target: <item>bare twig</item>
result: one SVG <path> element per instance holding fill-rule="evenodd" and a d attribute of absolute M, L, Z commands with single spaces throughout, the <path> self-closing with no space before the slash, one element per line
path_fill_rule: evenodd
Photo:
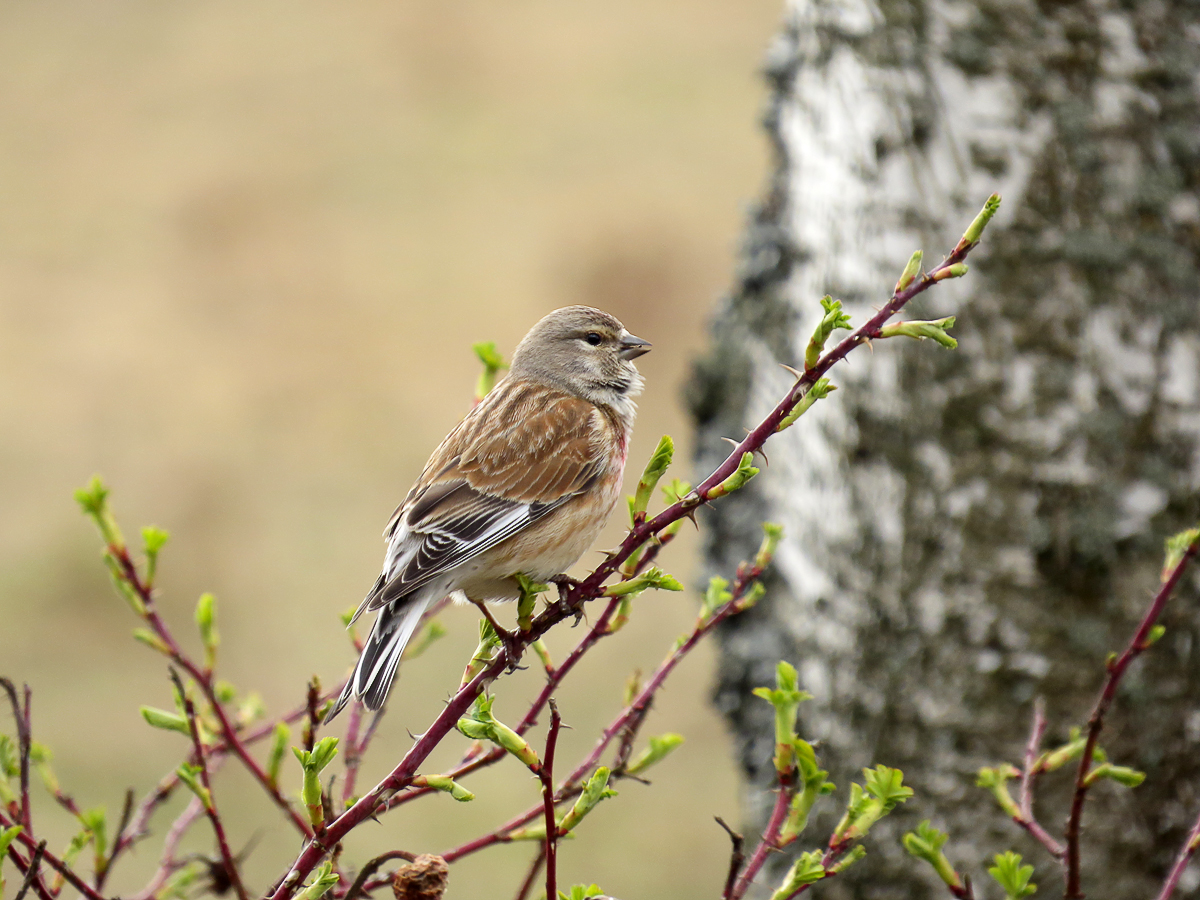
<path fill-rule="evenodd" d="M 393 850 L 380 855 L 367 862 L 357 876 L 342 900 L 354 900 L 363 890 L 369 878 L 383 865 L 387 862 L 398 859 L 402 859 L 408 862 L 414 862 L 417 855 L 401 850 Z"/>
<path fill-rule="evenodd" d="M 744 839 L 743 835 L 734 831 L 719 815 L 715 820 L 727 833 L 731 841 L 731 852 L 729 869 L 722 895 L 722 900 L 730 900 L 737 877 L 745 860 L 744 851 Z"/>
<path fill-rule="evenodd" d="M 736 880 L 732 890 L 728 895 L 728 900 L 739 900 L 744 896 L 771 853 L 779 850 L 779 837 L 788 812 L 791 800 L 794 795 L 794 784 L 781 784 L 777 792 L 777 798 L 766 828 L 752 856 Z"/>
<path fill-rule="evenodd" d="M 1036 819 L 1033 812 L 1033 794 L 1034 782 L 1041 771 L 1037 761 L 1041 744 L 1046 728 L 1046 723 L 1043 698 L 1039 697 L 1035 700 L 1033 720 L 1029 739 L 1026 746 L 1020 786 L 1019 805 L 1020 816 L 1014 817 L 1015 822 L 1025 829 L 1057 860 L 1062 861 L 1066 850 L 1040 824 Z"/>
<path fill-rule="evenodd" d="M 16 895 L 14 900 L 22 900 L 30 889 L 39 878 L 39 868 L 46 846 L 47 841 L 41 840 L 34 850 L 29 862 L 23 882 Z"/>
<path fill-rule="evenodd" d="M 1192 857 L 1200 848 L 1200 817 L 1198 817 L 1187 837 L 1170 871 L 1156 900 L 1168 900 L 1177 886 Z"/>
<path fill-rule="evenodd" d="M 176 858 L 176 854 L 183 837 L 190 828 L 204 813 L 204 806 L 198 797 L 193 797 L 168 830 L 165 837 L 159 867 L 144 888 L 129 900 L 153 900 L 166 883 L 171 874 L 183 865 Z"/>
<path fill-rule="evenodd" d="M 545 844 L 546 894 L 547 898 L 557 898 L 557 848 L 558 830 L 555 807 L 555 794 L 553 776 L 553 766 L 557 741 L 562 723 L 555 701 L 552 697 L 549 702 L 551 720 L 547 735 L 545 752 L 541 767 L 537 773 L 542 785 L 546 832 Z"/>
<path fill-rule="evenodd" d="M 31 747 L 30 702 L 31 697 L 28 685 L 24 686 L 24 710 L 19 702 L 15 685 L 9 679 L 0 677 L 0 686 L 8 696 L 17 731 L 19 756 L 20 802 L 21 806 L 20 821 L 28 834 L 32 829 L 29 783 L 29 772 Z"/>
<path fill-rule="evenodd" d="M 545 846 L 543 845 L 535 856 L 530 866 L 526 876 L 516 895 L 515 900 L 526 900 L 532 890 L 542 866 L 546 860 Z"/>
<path fill-rule="evenodd" d="M 210 820 L 226 875 L 240 900 L 250 900 L 241 879 L 237 861 L 231 851 L 221 819 L 216 807 L 213 795 L 207 758 L 199 732 L 194 704 L 184 689 L 182 681 L 175 670 L 171 668 L 170 673 L 176 689 L 181 697 L 193 744 L 193 756 L 199 769 L 198 774 L 206 796 L 202 800 L 206 814 Z"/>
<path fill-rule="evenodd" d="M 50 851 L 44 850 L 42 854 L 42 861 L 59 874 L 88 900 L 106 900 L 96 890 L 85 882 L 69 867 Z M 36 848 L 38 842 L 27 832 L 23 831 L 17 834 L 14 842 L 19 843 L 31 852 Z M 0 825 L 9 826 L 16 824 L 8 820 L 6 816 L 0 813 Z M 15 862 L 14 848 L 10 845 L 9 850 Z M 24 873 L 26 868 L 22 865 L 17 866 Z M 41 880 L 33 885 L 36 891 Z M 48 892 L 45 897 L 50 898 Z"/>
<path fill-rule="evenodd" d="M 1200 537 L 1188 546 L 1175 566 L 1167 575 L 1129 643 L 1121 655 L 1107 664 L 1107 678 L 1089 718 L 1087 736 L 1077 772 L 1071 807 L 1065 830 L 1066 846 L 1066 900 L 1081 900 L 1083 896 L 1080 880 L 1080 836 L 1083 808 L 1089 786 L 1088 776 L 1104 718 L 1115 697 L 1118 686 L 1130 664 L 1151 644 L 1150 635 L 1163 609 L 1200 545 Z"/>

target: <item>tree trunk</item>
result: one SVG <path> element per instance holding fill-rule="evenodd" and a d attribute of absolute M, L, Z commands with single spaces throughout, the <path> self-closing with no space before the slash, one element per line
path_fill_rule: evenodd
<path fill-rule="evenodd" d="M 706 558 L 712 573 L 726 573 L 757 544 L 759 521 L 778 520 L 787 530 L 765 601 L 725 629 L 716 703 L 728 718 L 751 789 L 745 831 L 757 834 L 771 802 L 772 709 L 750 690 L 771 683 L 778 659 L 794 662 L 814 700 L 802 707 L 802 727 L 840 788 L 799 843 L 808 850 L 827 839 L 851 780 L 868 764 L 900 766 L 917 796 L 869 835 L 867 858 L 821 889 L 823 897 L 947 896 L 926 867 L 905 855 L 897 838 L 924 817 L 951 834 L 949 857 L 978 881 L 993 854 L 1015 848 L 1036 865 L 1043 894 L 1060 890 L 1058 867 L 973 784 L 979 767 L 1020 760 L 1035 695 L 1047 698 L 1048 745 L 1066 741 L 1069 726 L 1083 726 L 1103 678 L 1105 654 L 1125 644 L 1158 582 L 1164 537 L 1197 521 L 1200 478 L 1200 96 L 1200 6 L 1180 0 L 1097 2 L 793 0 L 787 25 L 769 53 L 767 130 L 777 152 L 772 181 L 748 228 L 737 285 L 715 318 L 711 351 L 697 366 L 689 396 L 699 433 L 698 468 L 709 468 L 790 384 L 779 363 L 798 365 L 826 293 L 846 301 L 857 322 L 885 300 L 912 249 L 940 259 L 993 189 L 1005 197 L 965 280 L 930 290 L 905 317 L 957 316 L 958 350 L 894 339 L 858 350 L 833 376 L 840 389 L 768 446 L 770 465 L 751 486 L 708 512 Z M 1200 628 L 1195 578 L 1188 578 L 1166 614 L 1167 635 L 1126 680 L 1101 739 L 1111 758 L 1149 774 L 1137 790 L 1103 782 L 1091 794 L 1084 819 L 1084 890 L 1097 897 L 1152 897 L 1200 804 Z M 1073 766 L 1042 779 L 1037 810 L 1048 830 L 1061 836 Z"/>

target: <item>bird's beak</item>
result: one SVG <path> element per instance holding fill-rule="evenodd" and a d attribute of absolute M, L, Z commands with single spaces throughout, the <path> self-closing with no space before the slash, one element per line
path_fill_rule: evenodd
<path fill-rule="evenodd" d="M 624 360 L 632 360 L 637 358 L 648 352 L 653 347 L 651 343 L 626 332 L 622 336 L 620 340 L 620 349 L 617 354 Z"/>

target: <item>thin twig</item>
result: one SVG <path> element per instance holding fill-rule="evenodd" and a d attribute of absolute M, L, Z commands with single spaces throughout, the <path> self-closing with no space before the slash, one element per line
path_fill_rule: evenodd
<path fill-rule="evenodd" d="M 52 852 L 45 850 L 42 855 L 42 861 L 58 873 L 88 900 L 106 900 L 97 891 L 76 875 L 72 869 L 56 857 Z M 16 842 L 20 843 L 31 852 L 36 848 L 38 842 L 30 835 L 22 831 L 16 834 Z M 17 823 L 9 822 L 7 817 L 0 813 L 0 825 L 9 826 Z M 10 856 L 13 852 L 13 848 L 10 844 Z"/>
<path fill-rule="evenodd" d="M 27 684 L 25 688 L 25 708 L 22 712 L 15 686 L 9 679 L 0 677 L 0 686 L 8 696 L 17 731 L 19 754 L 19 774 L 21 815 L 20 822 L 28 834 L 32 829 L 29 784 L 29 774 L 31 743 L 31 735 L 29 711 L 30 694 Z"/>
<path fill-rule="evenodd" d="M 731 841 L 731 852 L 729 869 L 722 894 L 722 900 L 730 900 L 737 877 L 745 860 L 743 835 L 734 831 L 719 815 L 715 820 L 727 833 Z"/>
<path fill-rule="evenodd" d="M 549 704 L 551 720 L 547 735 L 545 752 L 538 776 L 542 784 L 546 831 L 545 845 L 546 893 L 547 898 L 557 898 L 557 850 L 558 828 L 555 807 L 555 795 L 553 775 L 553 766 L 557 741 L 562 723 L 555 701 L 551 697 Z"/>
<path fill-rule="evenodd" d="M 1156 900 L 1168 900 L 1178 884 L 1192 857 L 1200 848 L 1200 817 L 1198 817 L 1187 837 L 1170 871 Z"/>
<path fill-rule="evenodd" d="M 538 851 L 530 865 L 529 869 L 525 878 L 514 899 L 515 900 L 526 900 L 532 890 L 542 866 L 546 858 L 545 846 L 543 845 Z"/>
<path fill-rule="evenodd" d="M 528 630 L 511 635 L 516 649 L 527 647 L 556 625 L 580 611 L 585 602 L 602 596 L 605 582 L 620 571 L 622 564 L 637 550 L 676 521 L 692 516 L 697 507 L 724 493 L 720 486 L 738 470 L 743 455 L 758 450 L 778 429 L 815 382 L 856 347 L 882 336 L 881 327 L 914 297 L 954 274 L 950 267 L 964 260 L 975 245 L 964 238 L 944 261 L 928 273 L 913 280 L 905 289 L 896 291 L 880 311 L 800 375 L 784 397 L 712 473 L 684 498 L 631 528 L 622 542 L 583 582 L 565 588 L 566 602 L 551 605 L 534 619 Z M 468 682 L 462 685 L 393 771 L 360 800 L 327 825 L 324 834 L 308 840 L 285 877 L 271 894 L 269 900 L 289 900 L 321 861 L 351 829 L 376 814 L 382 802 L 410 784 L 422 763 L 475 701 L 479 694 L 508 668 L 508 646 Z"/>
<path fill-rule="evenodd" d="M 165 836 L 159 867 L 144 888 L 129 900 L 153 900 L 167 881 L 171 874 L 184 864 L 174 858 L 183 837 L 204 812 L 204 806 L 198 797 L 193 796 L 191 800 L 172 824 Z"/>
<path fill-rule="evenodd" d="M 751 858 L 736 880 L 732 890 L 728 895 L 728 900 L 739 900 L 744 896 L 769 855 L 779 849 L 778 842 L 782 827 L 785 821 L 794 792 L 794 785 L 781 784 L 777 792 L 777 798 L 765 830 Z"/>
<path fill-rule="evenodd" d="M 360 871 L 342 900 L 354 900 L 361 893 L 369 878 L 385 863 L 397 859 L 403 859 L 410 863 L 416 860 L 416 855 L 402 850 L 393 850 L 380 855 L 368 861 Z"/>
<path fill-rule="evenodd" d="M 1108 663 L 1106 680 L 1088 721 L 1087 737 L 1076 775 L 1074 793 L 1065 831 L 1066 845 L 1066 879 L 1065 900 L 1081 900 L 1080 837 L 1083 808 L 1089 786 L 1088 776 L 1104 718 L 1116 695 L 1117 687 L 1132 661 L 1150 646 L 1150 634 L 1168 600 L 1200 545 L 1200 537 L 1188 546 L 1177 563 L 1167 576 L 1125 650 L 1118 658 Z"/>
<path fill-rule="evenodd" d="M 205 750 L 199 732 L 194 704 L 186 692 L 178 673 L 172 668 L 171 677 L 182 701 L 194 749 L 194 757 L 198 766 L 201 783 L 207 795 L 203 800 L 204 808 L 212 826 L 222 862 L 230 882 L 240 900 L 250 900 L 241 879 L 237 862 L 230 848 L 223 825 L 215 804 Z"/>
<path fill-rule="evenodd" d="M 1046 728 L 1046 723 L 1043 698 L 1039 697 L 1035 700 L 1033 719 L 1029 739 L 1026 746 L 1020 786 L 1019 805 L 1020 816 L 1014 817 L 1014 821 L 1029 832 L 1055 859 L 1061 862 L 1066 852 L 1060 843 L 1053 838 L 1035 818 L 1033 810 L 1033 793 L 1034 783 L 1041 770 L 1037 762 L 1041 745 Z"/>
<path fill-rule="evenodd" d="M 16 895 L 14 900 L 23 900 L 27 892 L 39 878 L 40 865 L 47 843 L 45 839 L 38 843 L 31 856 L 23 882 Z"/>

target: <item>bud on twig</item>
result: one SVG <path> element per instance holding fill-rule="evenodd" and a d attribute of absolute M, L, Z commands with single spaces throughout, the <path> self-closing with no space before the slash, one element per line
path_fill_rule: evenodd
<path fill-rule="evenodd" d="M 946 329 L 953 327 L 955 323 L 955 317 L 951 316 L 936 320 L 914 320 L 895 323 L 883 326 L 880 331 L 880 338 L 903 336 L 919 339 L 930 338 L 941 345 L 950 349 L 954 349 L 958 346 L 957 341 L 946 333 Z"/>
<path fill-rule="evenodd" d="M 502 356 L 497 350 L 494 342 L 481 342 L 473 344 L 472 348 L 484 367 L 483 371 L 480 375 L 476 385 L 475 398 L 476 403 L 482 401 L 495 385 L 499 372 L 509 368 Z"/>
<path fill-rule="evenodd" d="M 781 779 L 789 779 L 796 764 L 796 717 L 801 703 L 812 698 L 812 694 L 798 689 L 796 668 L 781 660 L 776 667 L 776 689 L 762 687 L 754 689 L 754 695 L 766 700 L 775 707 L 776 752 L 774 758 L 775 768 Z"/>
<path fill-rule="evenodd" d="M 941 849 L 948 840 L 949 835 L 931 827 L 929 820 L 924 820 L 918 826 L 917 831 L 905 834 L 902 840 L 904 848 L 909 854 L 930 864 L 944 883 L 952 889 L 960 889 L 964 886 L 962 880 Z"/>
<path fill-rule="evenodd" d="M 629 498 L 630 526 L 636 525 L 637 514 L 646 512 L 654 489 L 672 461 L 674 449 L 673 440 L 669 435 L 664 434 L 647 464 L 633 496 Z"/>
<path fill-rule="evenodd" d="M 303 768 L 302 799 L 308 811 L 311 824 L 317 831 L 324 825 L 324 813 L 320 777 L 323 770 L 336 757 L 338 740 L 336 737 L 325 737 L 316 743 L 311 751 L 293 747 L 293 752 Z"/>
<path fill-rule="evenodd" d="M 988 868 L 988 872 L 1000 885 L 1005 892 L 1006 900 L 1019 900 L 1036 892 L 1037 885 L 1029 882 L 1035 868 L 1031 865 L 1022 866 L 1022 856 L 1012 851 L 995 855 L 995 865 Z"/>
<path fill-rule="evenodd" d="M 835 301 L 828 295 L 820 301 L 825 313 L 814 332 L 805 352 L 805 370 L 810 369 L 817 364 L 824 349 L 825 343 L 835 329 L 851 329 L 851 320 L 842 310 L 842 301 Z"/>
<path fill-rule="evenodd" d="M 898 294 L 909 286 L 920 272 L 923 255 L 922 250 L 917 250 L 911 256 L 896 285 L 894 293 Z"/>

